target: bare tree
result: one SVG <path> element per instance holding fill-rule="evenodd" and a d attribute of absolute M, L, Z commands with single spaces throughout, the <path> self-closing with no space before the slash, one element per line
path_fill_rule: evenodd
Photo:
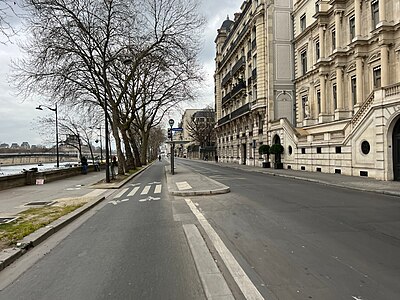
<path fill-rule="evenodd" d="M 162 63 L 169 69 L 174 60 L 184 63 L 186 74 L 195 74 L 198 67 L 194 62 L 198 52 L 200 30 L 204 20 L 198 16 L 196 0 L 77 0 L 73 1 L 57 0 L 24 0 L 30 10 L 29 27 L 33 37 L 22 47 L 28 54 L 27 59 L 15 63 L 15 78 L 20 90 L 28 94 L 39 92 L 68 105 L 89 108 L 99 107 L 103 110 L 110 123 L 116 143 L 119 162 L 119 172 L 124 172 L 126 168 L 125 160 L 121 146 L 120 132 L 129 129 L 131 124 L 137 117 L 136 111 L 150 108 L 148 102 L 155 100 L 146 95 L 148 81 L 143 79 L 145 67 L 151 57 L 163 57 Z M 191 82 L 187 81 L 185 89 L 189 90 Z M 154 118 L 145 124 L 154 122 Z M 157 111 L 156 116 L 161 116 Z"/>
<path fill-rule="evenodd" d="M 197 112 L 192 116 L 191 120 L 188 124 L 187 127 L 189 135 L 192 138 L 202 147 L 211 146 L 215 143 L 215 113 L 213 109 L 209 107 L 204 109 Z"/>
<path fill-rule="evenodd" d="M 18 9 L 18 5 L 17 0 L 0 0 L 0 34 L 8 40 L 11 36 L 15 34 L 15 29 L 12 23 L 12 19 L 18 16 L 17 9 Z M 0 39 L 4 44 L 6 42 L 2 39 Z"/>

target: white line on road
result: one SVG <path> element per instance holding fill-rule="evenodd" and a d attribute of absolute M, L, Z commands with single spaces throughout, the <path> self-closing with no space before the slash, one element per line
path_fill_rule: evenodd
<path fill-rule="evenodd" d="M 124 188 L 124 189 L 119 192 L 119 193 L 114 196 L 114 199 L 121 197 L 128 189 L 129 188 Z"/>
<path fill-rule="evenodd" d="M 140 187 L 138 186 L 136 187 L 134 187 L 131 192 L 130 191 L 127 195 L 128 197 L 132 196 L 137 192 Z"/>
<path fill-rule="evenodd" d="M 184 199 L 190 208 L 193 213 L 196 217 L 203 228 L 212 242 L 215 248 L 221 257 L 232 276 L 235 281 L 239 287 L 243 294 L 246 299 L 250 299 L 259 300 L 264 299 L 253 283 L 241 267 L 232 254 L 212 227 L 201 212 L 197 208 L 194 204 L 190 199 Z"/>
<path fill-rule="evenodd" d="M 161 189 L 162 185 L 156 185 L 154 193 L 156 194 L 161 193 Z"/>
<path fill-rule="evenodd" d="M 151 186 L 145 186 L 145 187 L 141 193 L 141 195 L 144 195 L 148 194 L 149 191 Z"/>
<path fill-rule="evenodd" d="M 178 188 L 178 190 L 188 190 L 193 188 L 185 181 L 183 182 L 176 182 L 176 184 Z"/>

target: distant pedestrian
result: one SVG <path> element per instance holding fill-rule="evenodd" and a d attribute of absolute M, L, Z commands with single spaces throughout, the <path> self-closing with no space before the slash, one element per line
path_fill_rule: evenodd
<path fill-rule="evenodd" d="M 84 156 L 81 157 L 82 172 L 83 174 L 87 174 L 88 166 L 87 158 Z"/>
<path fill-rule="evenodd" d="M 116 173 L 115 168 L 118 167 L 118 164 L 116 156 L 113 156 L 111 164 L 111 169 L 112 179 L 115 179 L 116 177 Z"/>
<path fill-rule="evenodd" d="M 158 156 L 159 161 L 161 161 L 161 155 Z"/>

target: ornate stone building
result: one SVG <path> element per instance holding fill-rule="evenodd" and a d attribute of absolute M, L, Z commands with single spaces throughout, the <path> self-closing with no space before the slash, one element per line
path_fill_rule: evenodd
<path fill-rule="evenodd" d="M 285 150 L 283 156 L 284 167 L 301 170 L 373 177 L 382 180 L 400 180 L 400 15 L 400 0 L 293 0 L 293 29 L 295 100 L 295 122 L 288 119 L 272 120 L 268 126 L 268 137 L 278 136 Z"/>
<path fill-rule="evenodd" d="M 291 0 L 277 0 L 273 2 L 265 0 L 243 1 L 240 13 L 235 14 L 234 20 L 225 20 L 219 30 L 216 39 L 216 63 L 215 82 L 217 126 L 217 150 L 219 159 L 225 162 L 260 165 L 262 161 L 259 157 L 257 148 L 264 143 L 270 143 L 269 128 L 271 121 L 281 118 L 285 118 L 290 122 L 294 120 L 294 106 L 293 63 L 291 16 Z"/>

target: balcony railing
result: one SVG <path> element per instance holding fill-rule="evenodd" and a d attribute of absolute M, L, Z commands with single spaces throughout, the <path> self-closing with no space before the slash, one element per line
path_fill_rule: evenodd
<path fill-rule="evenodd" d="M 222 104 L 223 104 L 230 100 L 232 96 L 231 93 L 231 92 L 227 93 L 222 99 Z"/>
<path fill-rule="evenodd" d="M 223 86 L 226 85 L 227 82 L 232 79 L 232 74 L 230 70 L 223 78 L 221 83 L 222 83 Z"/>
<path fill-rule="evenodd" d="M 245 66 L 245 58 L 243 55 L 236 63 L 233 67 L 232 70 L 232 75 L 235 75 L 239 69 L 240 70 L 243 67 Z"/>
<path fill-rule="evenodd" d="M 239 83 L 234 86 L 231 92 L 232 97 L 239 93 L 242 90 L 246 88 L 246 85 L 244 81 L 239 81 Z"/>
<path fill-rule="evenodd" d="M 245 114 L 249 112 L 250 112 L 250 104 L 248 103 L 244 105 L 231 113 L 231 119 L 233 119 L 240 116 Z"/>

